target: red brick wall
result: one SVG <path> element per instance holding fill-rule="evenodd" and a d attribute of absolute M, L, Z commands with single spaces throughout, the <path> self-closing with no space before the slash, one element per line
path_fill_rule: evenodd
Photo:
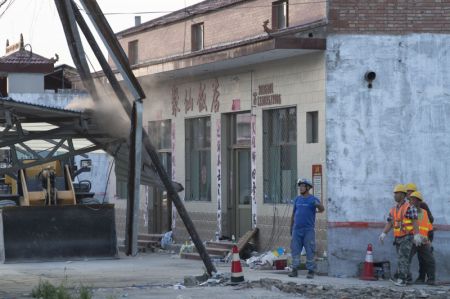
<path fill-rule="evenodd" d="M 417 32 L 445 33 L 450 32 L 450 1 L 446 0 L 329 0 L 329 17 L 330 23 L 329 32 L 356 33 L 380 33 L 399 34 Z"/>
<path fill-rule="evenodd" d="M 378 33 L 399 34 L 420 32 L 439 33 L 450 33 L 450 0 L 329 0 L 329 22 L 330 20 L 329 32 L 340 33 Z"/>
<path fill-rule="evenodd" d="M 197 15 L 191 18 L 174 23 L 150 29 L 148 31 L 136 33 L 125 37 L 119 37 L 119 41 L 126 53 L 128 52 L 128 42 L 135 40 L 139 40 L 138 51 L 139 62 L 143 62 L 155 59 L 159 59 L 176 55 L 191 53 L 191 24 L 204 22 L 204 44 L 205 48 L 210 48 L 218 45 L 240 41 L 260 35 L 265 35 L 262 25 L 265 20 L 271 20 L 272 10 L 271 4 L 277 0 L 255 0 L 228 7 L 201 15 Z M 314 0 L 289 0 L 289 27 L 296 26 L 326 18 L 326 2 Z M 271 23 L 268 27 L 272 27 Z"/>

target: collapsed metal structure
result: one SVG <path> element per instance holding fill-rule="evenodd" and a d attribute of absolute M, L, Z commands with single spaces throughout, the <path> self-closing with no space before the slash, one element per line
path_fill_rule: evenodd
<path fill-rule="evenodd" d="M 139 191 L 142 178 L 147 178 L 144 182 L 162 185 L 167 191 L 168 198 L 173 202 L 190 235 L 209 274 L 216 271 L 178 193 L 183 188 L 178 184 L 174 183 L 167 174 L 155 148 L 146 133 L 142 128 L 142 116 L 144 92 L 130 67 L 127 57 L 114 34 L 96 0 L 79 0 L 102 40 L 130 92 L 133 99 L 131 101 L 120 84 L 97 43 L 78 6 L 73 0 L 54 0 L 63 27 L 70 52 L 83 84 L 95 102 L 101 102 L 100 97 L 89 69 L 79 30 L 84 35 L 100 64 L 105 75 L 131 123 L 131 136 L 127 141 L 107 134 L 88 112 L 65 111 L 16 102 L 9 99 L 0 100 L 0 108 L 5 112 L 0 120 L 4 123 L 4 130 L 0 134 L 0 147 L 10 147 L 12 151 L 13 166 L 0 170 L 0 172 L 15 176 L 18 169 L 37 164 L 82 154 L 95 150 L 102 149 L 116 157 L 121 152 L 129 152 L 129 171 L 127 217 L 126 250 L 127 255 L 135 255 L 137 251 L 138 219 L 139 211 Z M 23 142 L 34 139 L 46 140 L 55 146 L 44 157 L 35 152 Z M 57 127 L 49 131 L 27 132 L 22 129 L 22 124 L 24 122 L 45 122 Z M 73 138 L 86 138 L 94 144 L 77 150 L 73 146 Z M 17 157 L 17 151 L 25 152 L 36 160 L 30 164 L 22 164 Z M 68 151 L 63 154 L 56 154 L 61 147 Z M 46 115 L 39 116 L 38 110 L 46 110 Z"/>
<path fill-rule="evenodd" d="M 117 97 L 131 121 L 130 156 L 130 167 L 129 192 L 127 215 L 127 254 L 135 254 L 137 250 L 137 222 L 139 207 L 139 199 L 141 154 L 142 144 L 146 150 L 156 171 L 161 179 L 167 191 L 169 197 L 175 205 L 204 263 L 209 274 L 216 271 L 186 209 L 164 168 L 154 147 L 147 136 L 142 130 L 142 100 L 146 96 L 131 69 L 127 57 L 119 43 L 100 8 L 95 0 L 81 0 L 82 4 L 108 51 L 134 98 L 132 110 L 129 101 L 117 80 L 109 64 L 102 63 L 102 68 L 109 81 Z M 97 58 L 101 62 L 106 60 L 103 55 L 95 45 L 96 41 L 92 39 L 92 34 L 89 34 L 89 28 L 84 24 L 84 20 L 73 0 L 55 0 L 72 56 L 84 84 L 95 100 L 98 96 L 89 71 L 75 21 L 79 24 Z"/>

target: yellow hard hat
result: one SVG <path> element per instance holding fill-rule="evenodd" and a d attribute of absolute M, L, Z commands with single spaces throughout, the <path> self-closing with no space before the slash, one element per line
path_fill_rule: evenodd
<path fill-rule="evenodd" d="M 423 200 L 422 194 L 418 191 L 413 192 L 410 196 L 411 198 L 414 197 L 420 200 L 420 201 L 424 201 Z"/>
<path fill-rule="evenodd" d="M 406 190 L 409 191 L 417 191 L 417 186 L 413 183 L 409 183 L 405 185 Z"/>
<path fill-rule="evenodd" d="M 399 185 L 396 185 L 394 189 L 394 193 L 401 192 L 406 194 L 407 192 L 405 186 L 401 184 L 397 184 Z"/>

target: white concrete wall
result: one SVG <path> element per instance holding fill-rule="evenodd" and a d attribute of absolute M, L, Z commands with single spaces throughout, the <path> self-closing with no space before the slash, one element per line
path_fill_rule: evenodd
<path fill-rule="evenodd" d="M 44 74 L 26 73 L 9 73 L 7 79 L 7 88 L 8 93 L 40 93 L 44 92 Z"/>
<path fill-rule="evenodd" d="M 450 215 L 450 186 L 448 179 L 450 172 L 450 56 L 448 50 L 450 35 L 413 34 L 401 36 L 359 35 L 330 35 L 327 41 L 327 111 L 326 118 L 327 150 L 329 243 L 330 269 L 332 274 L 355 275 L 356 263 L 363 261 L 367 242 L 375 243 L 375 259 L 388 259 L 395 263 L 395 254 L 388 240 L 384 246 L 377 245 L 376 239 L 385 221 L 390 207 L 394 204 L 392 191 L 395 184 L 412 182 L 417 183 L 432 211 L 439 230 L 435 234 L 435 258 L 446 260 L 444 268 L 438 261 L 438 273 L 450 276 L 448 257 L 450 253 L 450 237 L 449 233 Z M 374 228 L 333 228 L 337 222 L 370 222 Z M 372 89 L 368 88 L 363 75 L 370 70 L 376 72 L 377 76 Z"/>

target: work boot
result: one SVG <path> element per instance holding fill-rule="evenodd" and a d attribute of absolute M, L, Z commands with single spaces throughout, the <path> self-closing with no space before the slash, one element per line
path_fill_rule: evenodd
<path fill-rule="evenodd" d="M 414 284 L 422 285 L 425 284 L 425 276 L 419 275 L 419 277 L 415 280 Z"/>
<path fill-rule="evenodd" d="M 407 284 L 405 280 L 399 278 L 394 284 L 394 285 L 402 287 L 405 287 Z"/>
<path fill-rule="evenodd" d="M 412 284 L 413 282 L 412 274 L 410 272 L 407 277 L 406 282 L 408 284 Z"/>
<path fill-rule="evenodd" d="M 297 277 L 298 275 L 298 270 L 295 268 L 291 269 L 293 270 L 287 275 L 290 277 Z"/>
<path fill-rule="evenodd" d="M 427 285 L 431 286 L 435 286 L 436 284 L 435 280 L 433 280 L 429 279 L 428 281 L 427 279 Z"/>
<path fill-rule="evenodd" d="M 308 279 L 313 279 L 314 277 L 314 271 L 310 270 L 309 270 L 306 277 Z"/>

